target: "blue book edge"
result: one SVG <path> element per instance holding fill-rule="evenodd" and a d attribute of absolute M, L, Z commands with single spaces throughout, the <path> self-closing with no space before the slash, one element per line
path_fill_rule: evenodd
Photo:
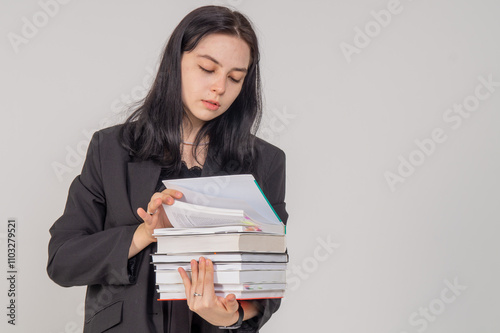
<path fill-rule="evenodd" d="M 265 199 L 269 206 L 272 210 L 277 218 L 281 223 L 283 223 L 279 216 L 274 209 L 265 195 L 258 183 L 257 180 L 254 179 L 254 182 L 257 186 L 260 192 Z M 284 225 L 285 233 L 286 235 L 286 225 Z"/>

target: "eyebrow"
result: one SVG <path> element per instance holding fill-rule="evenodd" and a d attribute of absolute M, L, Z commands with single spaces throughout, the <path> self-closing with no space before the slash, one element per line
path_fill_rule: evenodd
<path fill-rule="evenodd" d="M 209 55 L 198 55 L 198 57 L 206 58 L 207 59 L 211 61 L 220 66 L 221 66 L 220 62 L 215 59 Z M 234 67 L 236 68 L 232 68 L 231 71 L 237 71 L 247 73 L 247 68 L 238 68 Z"/>

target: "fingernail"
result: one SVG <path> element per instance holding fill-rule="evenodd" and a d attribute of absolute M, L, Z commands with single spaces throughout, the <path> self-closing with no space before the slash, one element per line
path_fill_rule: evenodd
<path fill-rule="evenodd" d="M 182 198 L 182 193 L 180 192 L 176 192 L 176 197 L 180 198 L 181 196 Z"/>

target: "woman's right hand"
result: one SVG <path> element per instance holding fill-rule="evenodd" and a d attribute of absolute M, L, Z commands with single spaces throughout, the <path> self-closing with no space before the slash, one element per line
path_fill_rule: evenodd
<path fill-rule="evenodd" d="M 174 190 L 170 189 L 166 189 L 163 191 L 154 193 L 147 207 L 146 211 L 142 208 L 138 208 L 137 212 L 139 216 L 143 219 L 145 227 L 145 231 L 146 235 L 150 237 L 152 242 L 156 242 L 156 238 L 152 236 L 154 229 L 161 228 L 168 228 L 172 226 L 163 208 L 163 204 L 172 205 L 176 199 L 180 199 L 183 194 L 179 191 Z"/>
<path fill-rule="evenodd" d="M 128 259 L 134 256 L 141 251 L 151 243 L 157 241 L 153 235 L 154 229 L 161 228 L 167 228 L 172 226 L 163 208 L 163 204 L 172 205 L 176 199 L 180 199 L 183 195 L 182 192 L 171 189 L 167 189 L 163 191 L 154 193 L 145 211 L 142 207 L 137 209 L 137 213 L 144 221 L 135 231 L 129 251 Z"/>

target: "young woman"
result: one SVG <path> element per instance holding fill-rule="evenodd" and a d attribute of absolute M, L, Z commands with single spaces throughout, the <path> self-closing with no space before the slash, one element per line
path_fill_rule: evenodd
<path fill-rule="evenodd" d="M 156 248 L 155 239 L 152 235 L 154 228 L 171 227 L 162 206 L 182 197 L 182 193 L 164 188 L 161 180 L 168 178 L 192 177 L 244 173 L 252 173 L 284 223 L 288 217 L 285 207 L 285 155 L 281 150 L 255 137 L 261 114 L 261 104 L 258 42 L 250 22 L 240 13 L 219 6 L 205 6 L 190 12 L 174 30 L 165 49 L 157 76 L 149 93 L 142 104 L 124 124 L 98 131 L 93 136 L 81 174 L 72 183 L 64 213 L 52 226 L 47 270 L 50 278 L 62 286 L 87 285 L 84 332 L 221 332 L 226 327 L 233 327 L 232 332 L 257 332 L 278 308 L 281 301 L 274 299 L 237 302 L 232 294 L 224 298 L 215 296 L 213 282 L 213 264 L 204 258 L 192 263 L 192 280 L 180 269 L 188 301 L 157 301 L 154 272 L 149 258 Z"/>

